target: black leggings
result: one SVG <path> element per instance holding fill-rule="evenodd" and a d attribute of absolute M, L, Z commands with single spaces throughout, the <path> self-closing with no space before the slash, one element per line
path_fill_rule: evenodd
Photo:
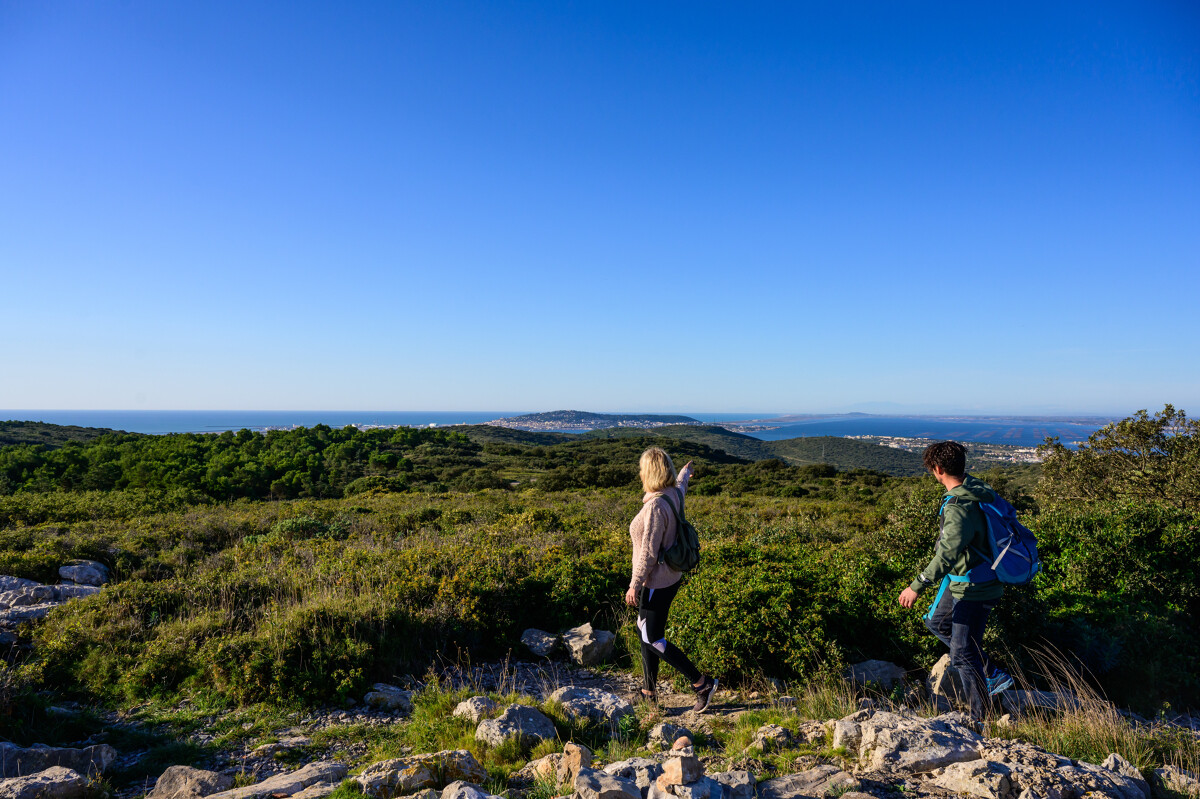
<path fill-rule="evenodd" d="M 659 663 L 662 659 L 681 673 L 694 685 L 702 679 L 701 673 L 684 653 L 664 638 L 669 607 L 680 586 L 678 582 L 669 587 L 652 589 L 642 588 L 639 593 L 638 625 L 640 637 L 644 681 L 646 690 L 656 693 Z"/>

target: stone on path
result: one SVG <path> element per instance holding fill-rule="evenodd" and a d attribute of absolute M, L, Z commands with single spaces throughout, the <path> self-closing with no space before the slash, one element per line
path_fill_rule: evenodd
<path fill-rule="evenodd" d="M 498 706 L 494 701 L 485 696 L 473 696 L 459 703 L 452 712 L 455 717 L 465 718 L 476 724 L 493 714 Z"/>
<path fill-rule="evenodd" d="M 573 742 L 568 742 L 565 746 L 557 765 L 556 775 L 557 785 L 573 785 L 580 772 L 586 768 L 591 768 L 594 755 L 590 748 Z"/>
<path fill-rule="evenodd" d="M 538 710 L 524 705 L 511 705 L 499 717 L 481 722 L 476 729 L 475 739 L 494 747 L 499 747 L 508 739 L 517 738 L 521 746 L 532 746 L 541 741 L 557 738 L 557 732 L 552 721 Z"/>
<path fill-rule="evenodd" d="M 600 771 L 586 768 L 581 770 L 576 778 L 573 786 L 575 799 L 642 799 L 642 794 L 637 784 L 630 780 Z"/>
<path fill-rule="evenodd" d="M 640 790 L 644 791 L 654 784 L 663 771 L 662 764 L 657 760 L 640 757 L 636 757 L 610 764 L 604 767 L 605 772 L 634 782 Z"/>
<path fill-rule="evenodd" d="M 611 632 L 600 630 L 595 630 L 589 622 L 580 626 L 564 632 L 562 638 L 567 650 L 570 659 L 577 664 L 585 667 L 599 664 L 608 658 L 612 652 L 615 645 L 615 635 Z"/>
<path fill-rule="evenodd" d="M 459 781 L 477 784 L 486 781 L 488 776 L 486 770 L 468 750 L 445 750 L 439 752 L 386 760 L 369 765 L 354 779 L 369 796 L 393 796 L 411 794 L 418 791 Z"/>
<path fill-rule="evenodd" d="M 967 697 L 959 671 L 951 662 L 949 654 L 944 654 L 935 664 L 930 671 L 927 683 L 927 687 L 936 707 L 943 711 L 952 711 L 958 703 L 966 703 Z"/>
<path fill-rule="evenodd" d="M 876 684 L 885 689 L 890 689 L 905 678 L 906 670 L 896 664 L 881 660 L 868 660 L 849 666 L 848 676 L 852 681 L 861 685 Z"/>
<path fill-rule="evenodd" d="M 9 778 L 35 774 L 57 766 L 74 771 L 86 777 L 98 776 L 115 760 L 117 753 L 113 747 L 105 744 L 79 748 L 36 746 L 22 748 L 10 743 L 0 743 L 0 778 Z"/>
<path fill-rule="evenodd" d="M 282 796 L 290 797 L 315 784 L 322 783 L 340 782 L 346 775 L 348 769 L 343 765 L 329 760 L 308 764 L 294 772 L 277 775 L 255 785 L 234 788 L 210 795 L 211 799 L 251 799 L 251 797 Z"/>
<path fill-rule="evenodd" d="M 405 713 L 412 711 L 412 692 L 386 683 L 377 683 L 372 686 L 372 691 L 366 694 L 364 698 L 364 703 L 371 707 Z"/>
<path fill-rule="evenodd" d="M 62 580 L 81 585 L 94 586 L 102 586 L 110 580 L 110 570 L 102 563 L 91 560 L 81 560 L 59 567 L 59 576 Z"/>
<path fill-rule="evenodd" d="M 743 770 L 732 770 L 711 775 L 714 780 L 722 786 L 722 799 L 755 799 L 756 793 L 756 782 L 754 777 L 750 772 Z"/>
<path fill-rule="evenodd" d="M 648 741 L 654 743 L 658 743 L 664 746 L 671 746 L 680 737 L 694 738 L 693 734 L 686 727 L 668 722 L 661 722 L 653 727 L 648 734 Z"/>
<path fill-rule="evenodd" d="M 168 767 L 158 779 L 146 799 L 195 799 L 228 790 L 233 787 L 234 781 L 232 776 L 180 765 Z"/>
<path fill-rule="evenodd" d="M 952 791 L 959 795 L 963 794 L 990 799 L 1008 799 L 1012 790 L 1011 780 L 1006 769 L 988 761 L 974 760 L 976 761 L 955 763 L 937 771 L 931 782 L 939 787 Z"/>
<path fill-rule="evenodd" d="M 859 781 L 850 774 L 832 765 L 822 765 L 800 773 L 779 777 L 758 784 L 758 796 L 762 799 L 798 799 L 857 789 L 861 787 Z"/>
<path fill-rule="evenodd" d="M 533 654 L 542 657 L 550 657 L 559 646 L 561 642 L 561 637 L 535 628 L 528 628 L 522 634 L 520 640 Z"/>
<path fill-rule="evenodd" d="M 89 783 L 86 778 L 74 770 L 58 766 L 53 766 L 47 769 L 24 776 L 0 779 L 0 799 L 74 799 L 86 795 Z"/>
<path fill-rule="evenodd" d="M 554 691 L 549 698 L 562 704 L 564 712 L 573 719 L 587 718 L 597 723 L 617 724 L 622 717 L 634 715 L 634 708 L 629 702 L 612 693 L 594 688 L 571 686 L 565 686 Z"/>
<path fill-rule="evenodd" d="M 980 759 L 979 745 L 982 739 L 972 728 L 970 719 L 960 713 L 950 713 L 930 719 L 921 718 L 914 715 L 885 712 L 877 712 L 860 722 L 861 736 L 859 754 L 860 760 L 874 770 L 928 771 L 955 763 Z"/>

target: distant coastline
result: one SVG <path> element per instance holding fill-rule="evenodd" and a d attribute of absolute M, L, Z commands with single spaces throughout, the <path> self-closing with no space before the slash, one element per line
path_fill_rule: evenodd
<path fill-rule="evenodd" d="M 1082 441 L 1113 418 L 1079 415 L 1047 416 L 882 415 L 862 414 L 713 414 L 696 413 L 674 415 L 652 414 L 589 414 L 595 417 L 649 420 L 644 424 L 612 423 L 612 427 L 654 427 L 673 424 L 713 425 L 767 441 L 816 436 L 948 439 L 1020 446 L 1037 446 L 1048 436 L 1056 436 L 1066 443 Z M 0 420 L 22 420 L 154 434 L 181 433 L 216 433 L 244 428 L 259 431 L 323 424 L 332 427 L 439 427 L 486 424 L 528 416 L 541 417 L 545 427 L 504 426 L 537 431 L 581 433 L 603 428 L 584 425 L 569 428 L 555 427 L 544 418 L 549 415 L 488 411 L 164 411 L 78 410 L 0 410 Z"/>

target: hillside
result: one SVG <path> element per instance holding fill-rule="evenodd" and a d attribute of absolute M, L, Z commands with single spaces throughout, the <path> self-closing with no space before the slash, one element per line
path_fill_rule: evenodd
<path fill-rule="evenodd" d="M 897 449 L 839 437 L 820 437 L 788 439 L 779 441 L 765 441 L 715 426 L 681 426 L 658 427 L 652 431 L 635 429 L 597 430 L 582 435 L 593 438 L 665 437 L 702 444 L 738 457 L 754 461 L 776 458 L 794 466 L 828 463 L 843 471 L 858 468 L 874 470 L 897 476 L 921 475 L 924 471 L 920 456 Z"/>
<path fill-rule="evenodd" d="M 70 442 L 86 443 L 108 434 L 120 433 L 124 435 L 137 435 L 106 428 L 95 428 L 75 426 L 65 426 L 32 421 L 9 420 L 0 422 L 0 446 L 27 444 L 33 444 L 56 448 Z"/>

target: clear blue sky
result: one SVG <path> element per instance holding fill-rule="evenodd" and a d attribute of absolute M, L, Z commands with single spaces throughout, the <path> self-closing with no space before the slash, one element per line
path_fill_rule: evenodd
<path fill-rule="evenodd" d="M 781 411 L 870 409 L 1119 412 L 1171 403 L 1200 415 L 1200 6 L 1192 2 L 967 3 L 431 2 L 0 2 L 0 408 L 444 409 Z"/>

